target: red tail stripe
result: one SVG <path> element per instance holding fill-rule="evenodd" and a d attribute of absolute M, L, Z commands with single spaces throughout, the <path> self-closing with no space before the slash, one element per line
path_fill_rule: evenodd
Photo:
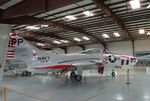
<path fill-rule="evenodd" d="M 7 58 L 15 58 L 15 56 L 7 56 Z"/>
<path fill-rule="evenodd" d="M 12 53 L 16 51 L 12 50 L 7 50 L 7 52 L 12 52 Z"/>

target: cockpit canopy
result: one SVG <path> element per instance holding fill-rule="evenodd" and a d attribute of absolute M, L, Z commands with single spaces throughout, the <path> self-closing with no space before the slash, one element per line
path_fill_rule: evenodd
<path fill-rule="evenodd" d="M 92 49 L 88 49 L 84 51 L 78 52 L 82 54 L 86 54 L 99 53 L 103 53 L 103 51 L 101 49 L 97 48 L 90 48 Z"/>

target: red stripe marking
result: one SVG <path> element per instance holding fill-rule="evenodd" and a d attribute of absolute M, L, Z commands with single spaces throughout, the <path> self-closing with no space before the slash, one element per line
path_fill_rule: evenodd
<path fill-rule="evenodd" d="M 13 50 L 7 50 L 7 52 L 16 52 Z"/>
<path fill-rule="evenodd" d="M 125 58 L 129 59 L 129 57 L 127 56 L 120 56 L 120 58 Z"/>
<path fill-rule="evenodd" d="M 63 68 L 67 69 L 73 66 L 74 65 L 66 64 L 60 64 L 62 65 L 57 65 L 44 67 L 37 67 L 33 69 L 65 69 Z"/>
<path fill-rule="evenodd" d="M 133 57 L 124 56 L 120 56 L 120 58 L 122 58 L 130 60 L 139 60 L 137 58 Z"/>
<path fill-rule="evenodd" d="M 15 58 L 15 56 L 7 56 L 7 58 Z"/>

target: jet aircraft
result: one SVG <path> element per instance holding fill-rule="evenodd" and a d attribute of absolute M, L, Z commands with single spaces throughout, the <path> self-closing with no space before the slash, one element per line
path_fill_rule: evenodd
<path fill-rule="evenodd" d="M 68 73 L 66 72 L 71 71 L 70 76 L 71 78 L 75 78 L 76 81 L 81 81 L 82 79 L 82 71 L 85 70 L 92 69 L 92 66 L 91 68 L 87 65 L 95 65 L 97 66 L 97 70 L 102 76 L 105 66 L 112 66 L 110 67 L 119 66 L 132 66 L 136 64 L 138 59 L 132 56 L 122 55 L 111 54 L 107 54 L 103 53 L 100 49 L 90 49 L 83 51 L 75 53 L 67 54 L 61 54 L 51 51 L 44 51 L 37 48 L 31 44 L 23 38 L 15 34 L 11 34 L 10 37 L 7 53 L 7 58 L 10 59 L 18 59 L 27 63 L 27 70 L 22 72 L 23 75 L 30 75 L 33 73 L 46 73 L 50 71 L 54 71 L 59 72 L 63 74 Z M 113 70 L 112 75 L 113 76 L 115 76 L 115 72 Z"/>

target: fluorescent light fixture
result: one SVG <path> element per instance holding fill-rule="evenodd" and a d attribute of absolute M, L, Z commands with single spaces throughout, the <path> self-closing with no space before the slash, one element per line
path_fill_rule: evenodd
<path fill-rule="evenodd" d="M 150 35 L 150 32 L 147 32 L 147 35 Z"/>
<path fill-rule="evenodd" d="M 81 37 L 85 40 L 87 40 L 87 41 L 91 39 L 85 36 Z"/>
<path fill-rule="evenodd" d="M 27 26 L 26 29 L 35 30 L 37 30 L 41 28 L 39 27 L 31 26 Z"/>
<path fill-rule="evenodd" d="M 53 43 L 57 44 L 61 44 L 61 42 L 59 41 L 55 41 L 57 40 L 53 41 Z"/>
<path fill-rule="evenodd" d="M 140 0 L 131 0 L 130 3 L 132 9 L 136 9 L 140 8 Z"/>
<path fill-rule="evenodd" d="M 109 38 L 110 37 L 106 34 L 101 35 L 105 38 Z"/>
<path fill-rule="evenodd" d="M 36 44 L 39 46 L 45 46 L 45 44 L 39 43 Z"/>
<path fill-rule="evenodd" d="M 144 34 L 144 32 L 145 34 L 144 29 L 139 29 L 139 34 Z"/>
<path fill-rule="evenodd" d="M 50 25 L 41 25 L 41 27 L 48 27 Z"/>
<path fill-rule="evenodd" d="M 150 8 L 150 2 L 147 7 L 148 8 Z"/>
<path fill-rule="evenodd" d="M 118 32 L 114 32 L 115 37 L 120 37 L 120 34 Z"/>
<path fill-rule="evenodd" d="M 64 40 L 59 40 L 64 43 L 68 43 L 70 41 Z"/>
<path fill-rule="evenodd" d="M 77 18 L 71 15 L 69 15 L 65 17 L 67 19 L 71 21 L 72 20 L 76 20 Z"/>
<path fill-rule="evenodd" d="M 89 11 L 86 11 L 82 13 L 85 14 L 88 18 L 90 16 L 94 16 L 94 14 L 93 13 Z"/>
<path fill-rule="evenodd" d="M 80 42 L 82 40 L 80 39 L 75 37 L 74 40 Z"/>

